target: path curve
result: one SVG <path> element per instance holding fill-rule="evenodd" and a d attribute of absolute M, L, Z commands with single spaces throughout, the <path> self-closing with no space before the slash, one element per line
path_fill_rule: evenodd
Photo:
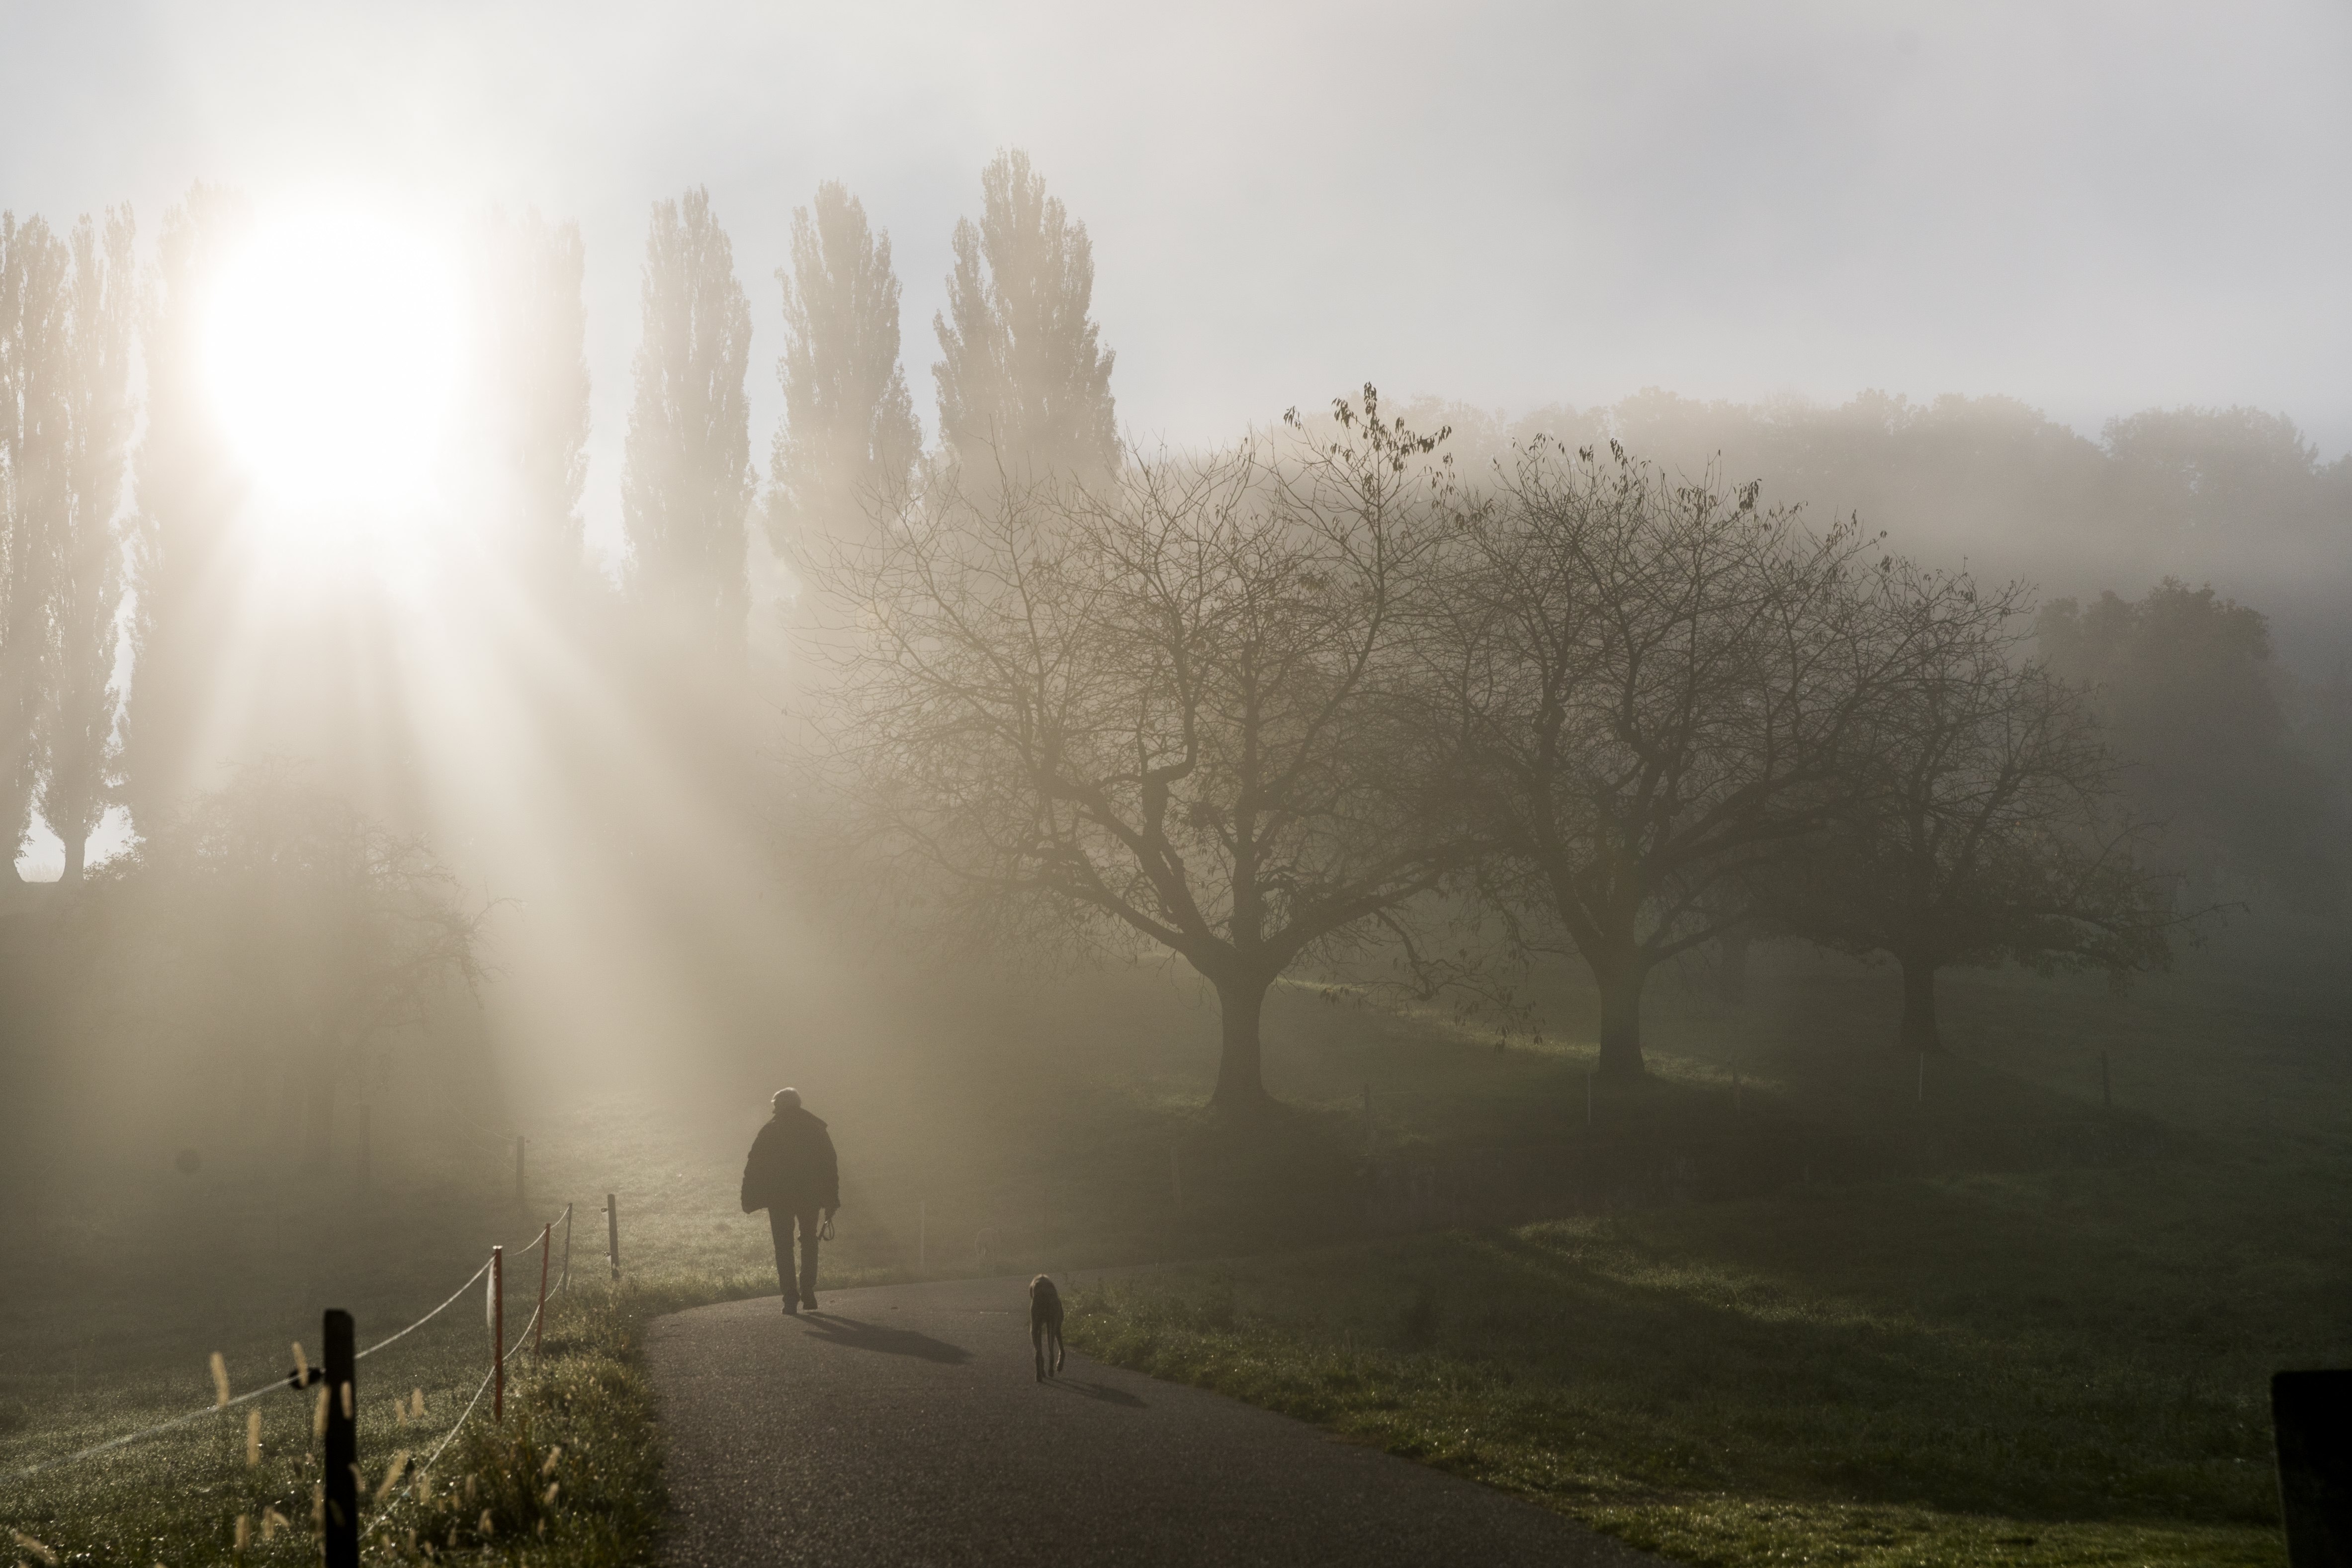
<path fill-rule="evenodd" d="M 787 1318 L 774 1297 L 708 1307 L 656 1320 L 646 1346 L 667 1438 L 671 1516 L 664 1560 L 681 1568 L 749 1568 L 767 1564 L 1347 1564 L 1350 1566 L 1551 1563 L 1570 1568 L 1633 1568 L 1652 1559 L 1531 1504 L 1226 1398 L 1071 1357 L 1060 1381 L 1041 1386 L 1032 1379 L 1024 1280 L 960 1280 L 826 1293 L 819 1315 Z"/>

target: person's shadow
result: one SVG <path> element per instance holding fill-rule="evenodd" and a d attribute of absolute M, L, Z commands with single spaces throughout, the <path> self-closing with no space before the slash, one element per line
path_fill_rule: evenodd
<path fill-rule="evenodd" d="M 801 1320 L 806 1331 L 814 1337 L 852 1349 L 909 1356 L 947 1364 L 961 1364 L 972 1359 L 970 1352 L 913 1331 L 885 1328 L 829 1313 L 803 1313 Z"/>
<path fill-rule="evenodd" d="M 1043 1386 L 1084 1396 L 1100 1402 L 1130 1408 L 1147 1408 L 1146 1402 L 1125 1391 L 1104 1384 L 1057 1377 L 1045 1382 Z"/>

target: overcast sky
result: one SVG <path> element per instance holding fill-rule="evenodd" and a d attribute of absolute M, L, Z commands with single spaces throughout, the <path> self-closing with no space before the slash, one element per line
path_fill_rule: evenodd
<path fill-rule="evenodd" d="M 611 536 L 647 204 L 707 183 L 756 310 L 754 449 L 763 458 L 776 416 L 777 289 L 790 214 L 823 178 L 843 178 L 891 235 L 906 290 L 905 363 L 927 424 L 950 226 L 978 205 L 977 169 L 999 146 L 1022 145 L 1095 239 L 1099 318 L 1125 426 L 1188 441 L 1222 435 L 1359 382 L 1509 408 L 1609 400 L 1653 384 L 1695 395 L 2012 393 L 2083 428 L 2146 405 L 2247 403 L 2291 414 L 2332 458 L 2352 442 L 2352 7 L 2316 4 L 1385 5 L 653 5 L 6 4 L 0 66 L 0 205 L 57 217 L 129 198 L 151 240 L 163 208 L 196 177 L 243 186 L 268 209 L 358 198 L 452 217 L 495 202 L 578 220 L 589 244 L 590 350 L 598 391 L 591 527 Z"/>

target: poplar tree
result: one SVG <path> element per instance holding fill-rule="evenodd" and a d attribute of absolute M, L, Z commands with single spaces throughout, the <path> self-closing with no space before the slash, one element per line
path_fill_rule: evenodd
<path fill-rule="evenodd" d="M 780 551 L 795 532 L 813 530 L 847 531 L 861 525 L 869 501 L 904 492 L 919 450 L 920 433 L 899 361 L 899 284 L 892 269 L 889 237 L 872 233 L 861 204 L 837 182 L 820 185 L 813 206 L 794 211 L 791 268 L 778 269 L 788 344 L 777 365 L 787 413 L 773 444 L 768 522 L 772 541 Z"/>
<path fill-rule="evenodd" d="M 934 318 L 943 358 L 935 367 L 942 440 L 966 468 L 1003 468 L 1008 473 L 1035 476 L 1055 471 L 1103 474 L 1117 466 L 1118 442 L 1110 378 L 1115 354 L 1097 346 L 1097 327 L 1089 316 L 1094 267 L 1085 226 L 1071 219 L 1021 150 L 1003 151 L 983 171 L 982 220 L 960 220 L 954 231 L 948 311 Z"/>
<path fill-rule="evenodd" d="M 88 839 L 107 807 L 119 756 L 116 726 L 121 693 L 114 680 L 123 596 L 122 531 L 119 516 L 132 418 L 130 370 L 136 319 L 138 281 L 131 252 L 136 226 L 128 208 L 109 211 L 102 233 L 85 216 L 70 237 L 71 273 L 66 293 L 68 345 L 61 400 L 63 444 L 56 558 L 47 617 L 53 664 L 41 735 L 47 771 L 40 795 L 41 815 L 64 845 L 64 881 L 80 881 Z"/>
<path fill-rule="evenodd" d="M 42 704 L 52 664 L 47 618 L 59 542 L 58 515 L 67 489 L 65 428 L 69 342 L 67 247 L 39 216 L 21 221 L 0 213 L 0 846 L 6 880 L 18 877 L 14 865 L 26 833 L 39 767 L 38 744 Z"/>
<path fill-rule="evenodd" d="M 141 338 L 145 380 L 145 426 L 134 458 L 131 548 L 133 679 L 124 710 L 121 793 L 139 830 L 152 832 L 223 759 L 210 753 L 207 731 L 234 609 L 226 550 L 247 486 L 205 383 L 203 360 L 207 305 L 220 266 L 249 227 L 250 211 L 241 195 L 200 183 L 165 216 L 142 313 Z"/>
<path fill-rule="evenodd" d="M 745 523 L 755 484 L 750 462 L 745 375 L 751 331 L 749 305 L 733 271 L 730 243 L 711 212 L 705 188 L 654 206 L 642 284 L 643 337 L 635 363 L 635 389 L 626 442 L 622 495 L 631 595 L 670 635 L 700 643 L 724 657 L 741 657 L 749 600 Z"/>
<path fill-rule="evenodd" d="M 495 213 L 483 228 L 481 258 L 487 324 L 479 427 L 498 521 L 494 536 L 507 568 L 525 591 L 559 603 L 579 592 L 583 568 L 583 532 L 580 504 L 587 466 L 591 381 L 585 354 L 584 251 L 576 224 L 550 225 L 534 209 L 516 218 Z"/>

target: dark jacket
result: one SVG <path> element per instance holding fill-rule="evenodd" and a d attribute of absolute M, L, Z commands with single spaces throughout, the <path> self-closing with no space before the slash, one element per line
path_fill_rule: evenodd
<path fill-rule="evenodd" d="M 839 1207 L 837 1159 L 824 1122 L 800 1107 L 779 1110 L 758 1133 L 748 1156 L 741 1186 L 741 1207 L 747 1213 L 765 1208 L 801 1214 L 817 1208 L 831 1210 Z"/>

